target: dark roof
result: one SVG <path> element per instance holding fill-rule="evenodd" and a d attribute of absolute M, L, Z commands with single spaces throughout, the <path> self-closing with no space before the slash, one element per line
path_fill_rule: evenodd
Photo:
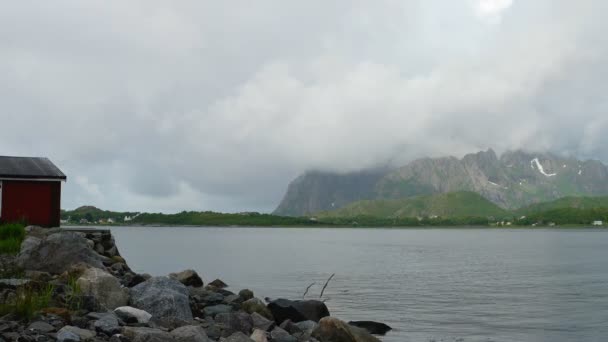
<path fill-rule="evenodd" d="M 0 156 L 0 179 L 5 178 L 32 179 L 49 179 L 66 180 L 66 175 L 47 158 L 33 157 L 22 157 Z"/>

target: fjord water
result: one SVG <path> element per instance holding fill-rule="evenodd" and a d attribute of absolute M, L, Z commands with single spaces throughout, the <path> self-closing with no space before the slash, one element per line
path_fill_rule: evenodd
<path fill-rule="evenodd" d="M 395 328 L 382 341 L 606 341 L 608 337 L 608 231 L 598 229 L 512 230 L 492 229 L 322 229 L 234 228 L 116 227 L 112 229 L 122 254 L 134 270 L 160 276 L 187 268 L 196 269 L 207 282 L 219 277 L 227 283 L 234 292 L 246 287 L 252 289 L 258 297 L 299 299 L 308 285 L 315 282 L 307 298 L 317 298 L 326 279 L 335 273 L 323 296 L 332 314 L 344 320 L 373 320 L 385 322 Z"/>

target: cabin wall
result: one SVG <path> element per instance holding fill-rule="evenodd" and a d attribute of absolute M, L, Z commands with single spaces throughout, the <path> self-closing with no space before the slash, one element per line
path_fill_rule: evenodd
<path fill-rule="evenodd" d="M 60 224 L 60 212 L 61 182 L 57 181 L 24 181 L 4 180 L 2 187 L 2 206 L 0 219 L 4 222 L 14 222 L 21 221 L 33 225 L 37 225 L 45 227 L 58 227 Z"/>

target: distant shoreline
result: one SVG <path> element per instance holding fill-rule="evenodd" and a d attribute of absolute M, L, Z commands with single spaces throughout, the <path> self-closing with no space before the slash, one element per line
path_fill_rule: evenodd
<path fill-rule="evenodd" d="M 311 226 L 285 225 L 281 226 L 277 225 L 260 226 L 250 225 L 197 225 L 175 224 L 132 224 L 128 225 L 122 224 L 104 224 L 106 225 L 92 224 L 87 225 L 79 224 L 63 224 L 60 228 L 78 228 L 91 229 L 110 228 L 114 227 L 119 228 L 123 227 L 130 228 L 136 227 L 145 228 L 262 228 L 285 229 L 297 228 L 298 229 L 364 229 L 389 229 L 393 230 L 410 229 L 426 230 L 429 229 L 478 229 L 507 230 L 511 229 L 522 230 L 548 230 L 571 229 L 605 230 L 608 231 L 608 227 L 604 226 L 580 225 L 532 226 L 513 226 L 476 225 L 430 226 L 333 226 L 327 225 Z"/>

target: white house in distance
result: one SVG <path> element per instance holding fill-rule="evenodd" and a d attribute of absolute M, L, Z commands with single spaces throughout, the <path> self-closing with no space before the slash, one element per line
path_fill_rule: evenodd
<path fill-rule="evenodd" d="M 603 221 L 597 220 L 595 221 L 593 221 L 592 225 L 595 226 L 603 226 Z"/>

